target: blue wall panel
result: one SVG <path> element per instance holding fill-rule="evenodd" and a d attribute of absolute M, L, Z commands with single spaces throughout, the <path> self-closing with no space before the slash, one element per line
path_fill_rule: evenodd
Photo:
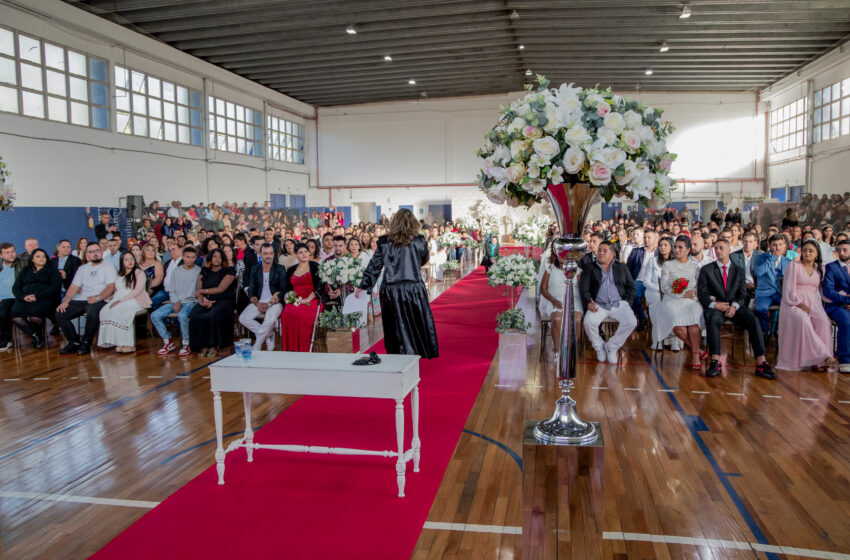
<path fill-rule="evenodd" d="M 24 252 L 24 242 L 27 237 L 34 237 L 38 239 L 40 247 L 52 255 L 56 245 L 60 239 L 68 238 L 74 246 L 79 236 L 94 239 L 94 231 L 88 228 L 85 207 L 15 207 L 12 211 L 0 212 L 0 242 L 10 242 L 14 244 L 19 253 Z M 97 218 L 94 213 L 95 223 Z"/>

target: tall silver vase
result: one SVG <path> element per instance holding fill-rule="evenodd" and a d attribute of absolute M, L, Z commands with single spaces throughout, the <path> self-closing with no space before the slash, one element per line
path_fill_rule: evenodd
<path fill-rule="evenodd" d="M 547 443 L 580 445 L 594 442 L 598 436 L 598 430 L 594 425 L 581 419 L 576 410 L 576 401 L 569 396 L 576 376 L 576 364 L 577 356 L 573 299 L 575 279 L 578 267 L 577 261 L 586 254 L 586 244 L 580 235 L 591 206 L 599 200 L 598 189 L 588 184 L 580 183 L 574 185 L 565 183 L 558 185 L 548 185 L 547 195 L 557 218 L 561 236 L 553 242 L 552 250 L 562 262 L 566 281 L 559 348 L 559 358 L 557 366 L 557 378 L 563 393 L 555 404 L 555 410 L 550 419 L 537 422 L 533 433 L 537 440 Z"/>

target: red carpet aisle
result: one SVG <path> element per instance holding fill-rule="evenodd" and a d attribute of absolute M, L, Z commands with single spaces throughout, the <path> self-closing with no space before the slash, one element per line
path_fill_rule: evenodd
<path fill-rule="evenodd" d="M 288 558 L 402 559 L 410 557 L 463 427 L 496 352 L 495 315 L 509 306 L 499 289 L 489 287 L 481 267 L 432 302 L 440 346 L 440 358 L 420 363 L 421 391 L 420 435 L 422 443 L 421 473 L 412 473 L 412 463 L 408 463 L 406 498 L 398 498 L 393 458 L 330 456 L 256 450 L 253 464 L 246 463 L 244 449 L 227 455 L 226 486 L 218 487 L 214 466 L 209 468 L 105 546 L 93 559 L 202 558 Z M 257 433 L 254 440 L 261 443 L 291 443 L 385 450 L 395 448 L 394 404 L 389 400 L 304 397 Z M 411 440 L 408 398 L 405 449 Z M 224 394 L 222 399 L 240 399 L 236 394 Z"/>

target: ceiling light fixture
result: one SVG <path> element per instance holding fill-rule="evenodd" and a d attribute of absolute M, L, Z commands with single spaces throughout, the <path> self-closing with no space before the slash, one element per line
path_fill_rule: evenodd
<path fill-rule="evenodd" d="M 526 47 L 522 44 L 521 43 L 518 47 L 519 50 L 524 50 L 525 48 Z"/>
<path fill-rule="evenodd" d="M 392 62 L 393 60 L 391 56 L 389 55 L 385 55 L 383 59 L 384 61 L 388 62 Z"/>
<path fill-rule="evenodd" d="M 681 14 L 679 15 L 679 19 L 687 19 L 691 17 L 692 13 L 688 6 L 683 6 L 683 8 Z"/>
<path fill-rule="evenodd" d="M 525 72 L 525 75 L 528 76 L 532 76 L 532 74 L 533 74 L 531 69 L 527 69 Z"/>
<path fill-rule="evenodd" d="M 358 33 L 357 32 L 353 25 L 349 25 L 346 29 L 346 33 L 350 35 L 355 35 Z"/>
<path fill-rule="evenodd" d="M 664 53 L 669 51 L 671 49 L 670 48 L 666 41 L 665 41 L 661 43 L 659 50 L 659 52 Z"/>
<path fill-rule="evenodd" d="M 416 83 L 417 82 L 413 79 L 410 79 L 408 82 L 409 85 L 415 85 Z"/>
<path fill-rule="evenodd" d="M 514 9 L 510 15 L 510 19 L 512 20 L 516 20 L 520 17 L 517 11 L 515 10 Z"/>
<path fill-rule="evenodd" d="M 645 75 L 649 76 L 653 75 L 653 71 L 652 69 L 648 69 L 645 71 Z"/>

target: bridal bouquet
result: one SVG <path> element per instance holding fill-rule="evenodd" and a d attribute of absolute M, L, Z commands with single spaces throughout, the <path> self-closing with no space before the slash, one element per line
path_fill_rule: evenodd
<path fill-rule="evenodd" d="M 527 86 L 529 93 L 502 109 L 498 123 L 486 136 L 486 144 L 477 154 L 484 162 L 478 179 L 480 188 L 491 201 L 500 204 L 507 201 L 509 206 L 530 205 L 542 200 L 549 184 L 572 183 L 588 183 L 598 188 L 602 197 L 608 202 L 615 196 L 626 196 L 644 205 L 650 205 L 650 200 L 669 199 L 673 183 L 668 174 L 676 155 L 668 152 L 666 138 L 673 130 L 672 124 L 662 121 L 662 109 L 648 107 L 642 102 L 617 95 L 609 89 L 583 88 L 564 83 L 558 89 L 549 89 L 549 81 L 538 75 L 538 89 Z"/>
<path fill-rule="evenodd" d="M 462 245 L 463 241 L 461 237 L 458 233 L 454 232 L 446 232 L 439 237 L 439 242 L 441 247 L 454 247 Z"/>
<path fill-rule="evenodd" d="M 536 280 L 536 268 L 533 260 L 520 255 L 511 255 L 497 259 L 488 272 L 488 283 L 492 286 L 506 286 L 510 287 L 527 286 L 533 285 Z"/>
<path fill-rule="evenodd" d="M 686 278 L 678 278 L 674 280 L 671 286 L 671 290 L 673 294 L 681 295 L 687 290 L 689 283 Z"/>
<path fill-rule="evenodd" d="M 297 295 L 294 291 L 288 291 L 285 296 L 285 303 L 289 305 L 300 306 L 303 302 L 302 298 Z"/>
<path fill-rule="evenodd" d="M 0 211 L 11 209 L 13 206 L 15 198 L 15 194 L 11 189 L 11 174 L 1 156 L 0 159 Z"/>
<path fill-rule="evenodd" d="M 347 284 L 358 286 L 362 279 L 365 267 L 360 260 L 347 255 L 340 257 L 334 258 L 324 262 L 320 265 L 319 273 L 320 279 L 334 287 L 341 286 Z"/>

